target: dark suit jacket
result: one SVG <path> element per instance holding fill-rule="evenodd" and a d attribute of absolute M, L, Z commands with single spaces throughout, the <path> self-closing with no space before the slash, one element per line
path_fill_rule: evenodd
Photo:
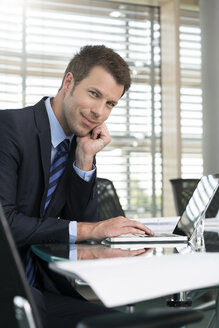
<path fill-rule="evenodd" d="M 91 182 L 87 183 L 77 175 L 72 166 L 74 160 L 76 144 L 75 138 L 73 139 L 66 169 L 59 183 L 45 214 L 43 216 L 43 211 L 47 193 L 51 155 L 51 141 L 49 121 L 44 103 L 45 97 L 40 102 L 33 106 L 25 108 L 13 110 L 0 110 L 0 199 L 13 234 L 15 240 L 20 250 L 32 244 L 52 242 L 69 242 L 69 220 L 86 221 L 97 221 L 97 205 L 96 176 L 94 176 Z"/>

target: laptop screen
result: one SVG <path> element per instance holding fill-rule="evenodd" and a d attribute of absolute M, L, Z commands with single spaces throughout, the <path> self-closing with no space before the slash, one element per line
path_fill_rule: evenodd
<path fill-rule="evenodd" d="M 187 205 L 185 210 L 180 219 L 173 233 L 188 236 L 190 239 L 199 221 L 204 215 L 208 208 L 218 188 L 219 184 L 219 174 L 203 176 L 199 182 L 194 192 Z"/>

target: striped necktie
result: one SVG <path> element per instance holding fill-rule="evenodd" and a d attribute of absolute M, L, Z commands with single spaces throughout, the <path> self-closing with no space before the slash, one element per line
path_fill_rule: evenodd
<path fill-rule="evenodd" d="M 66 166 L 68 156 L 69 148 L 69 141 L 68 139 L 64 139 L 57 147 L 57 152 L 53 161 L 50 168 L 50 172 L 49 183 L 48 187 L 47 196 L 44 208 L 44 214 L 52 198 L 52 196 L 56 188 L 60 178 L 64 171 Z"/>
<path fill-rule="evenodd" d="M 57 151 L 54 159 L 51 165 L 50 170 L 49 183 L 48 187 L 47 196 L 44 208 L 44 214 L 52 198 L 52 196 L 58 184 L 59 180 L 65 169 L 67 161 L 69 149 L 69 141 L 70 140 L 66 139 L 60 143 L 57 147 Z M 28 282 L 30 286 L 34 286 L 36 278 L 36 268 L 34 260 L 32 256 L 32 253 L 30 248 L 29 247 L 25 260 L 25 270 Z"/>

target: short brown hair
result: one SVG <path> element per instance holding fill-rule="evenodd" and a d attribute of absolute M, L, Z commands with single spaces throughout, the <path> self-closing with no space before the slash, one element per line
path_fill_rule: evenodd
<path fill-rule="evenodd" d="M 124 86 L 123 94 L 129 89 L 131 82 L 130 71 L 128 65 L 122 57 L 111 49 L 103 45 L 88 45 L 81 48 L 79 52 L 72 58 L 67 67 L 63 78 L 62 85 L 67 73 L 69 72 L 73 73 L 75 85 L 87 77 L 91 69 L 96 66 L 101 66 L 109 72 L 113 76 L 117 83 Z"/>

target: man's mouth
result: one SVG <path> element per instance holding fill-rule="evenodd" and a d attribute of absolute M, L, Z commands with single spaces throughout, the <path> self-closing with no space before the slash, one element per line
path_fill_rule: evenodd
<path fill-rule="evenodd" d="M 96 122 L 90 119 L 89 119 L 82 114 L 82 120 L 84 124 L 90 127 L 91 127 L 97 124 Z"/>

